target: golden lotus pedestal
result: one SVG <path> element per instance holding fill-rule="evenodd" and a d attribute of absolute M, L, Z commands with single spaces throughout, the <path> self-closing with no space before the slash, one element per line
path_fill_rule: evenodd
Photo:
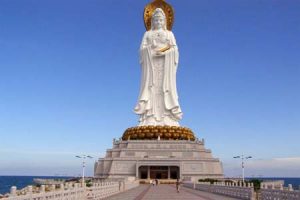
<path fill-rule="evenodd" d="M 122 140 L 158 140 L 156 139 L 165 140 L 187 140 L 194 141 L 195 139 L 194 133 L 193 133 L 191 129 L 185 127 L 169 126 L 136 126 L 138 127 L 133 127 L 126 129 L 122 137 Z"/>

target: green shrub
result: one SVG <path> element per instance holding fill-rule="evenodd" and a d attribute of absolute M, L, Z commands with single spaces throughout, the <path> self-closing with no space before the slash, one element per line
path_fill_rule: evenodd
<path fill-rule="evenodd" d="M 216 179 L 213 179 L 208 178 L 204 179 L 199 179 L 198 182 L 210 182 L 210 184 L 212 184 L 216 182 L 220 182 Z"/>
<path fill-rule="evenodd" d="M 253 183 L 254 187 L 255 192 L 256 191 L 260 190 L 260 185 L 261 187 L 262 180 L 258 179 L 251 179 L 248 181 L 246 182 Z"/>

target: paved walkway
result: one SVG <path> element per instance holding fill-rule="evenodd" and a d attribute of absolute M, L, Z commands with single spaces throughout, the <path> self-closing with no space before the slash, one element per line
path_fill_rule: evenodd
<path fill-rule="evenodd" d="M 211 193 L 204 192 L 183 187 L 180 188 L 180 192 L 178 193 L 177 194 L 175 185 L 168 185 L 162 184 L 157 186 L 145 185 L 141 185 L 138 187 L 119 194 L 117 194 L 106 199 L 109 200 L 238 200 L 236 199 L 227 197 L 213 194 Z"/>
<path fill-rule="evenodd" d="M 106 200 L 138 200 L 142 199 L 142 196 L 150 189 L 150 185 L 141 185 L 137 187 L 129 190 L 112 196 L 107 198 L 104 199 Z"/>

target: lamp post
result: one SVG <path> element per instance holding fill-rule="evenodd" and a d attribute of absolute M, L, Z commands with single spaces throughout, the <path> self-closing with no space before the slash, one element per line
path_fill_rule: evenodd
<path fill-rule="evenodd" d="M 86 164 L 85 159 L 90 158 L 90 159 L 94 157 L 87 155 L 78 155 L 74 157 L 82 159 L 82 186 L 84 186 L 84 182 L 85 170 L 85 162 Z"/>
<path fill-rule="evenodd" d="M 245 162 L 244 160 L 246 160 L 252 158 L 252 156 L 247 156 L 242 155 L 238 156 L 234 156 L 233 158 L 240 158 L 242 161 L 242 180 L 244 184 L 245 174 L 245 164 L 244 166 Z"/>

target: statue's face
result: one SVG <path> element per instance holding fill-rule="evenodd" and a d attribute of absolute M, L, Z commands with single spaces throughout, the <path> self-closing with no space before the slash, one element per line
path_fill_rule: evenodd
<path fill-rule="evenodd" d="M 164 17 L 162 16 L 155 16 L 153 20 L 153 25 L 154 29 L 159 29 L 163 28 L 165 21 Z"/>

